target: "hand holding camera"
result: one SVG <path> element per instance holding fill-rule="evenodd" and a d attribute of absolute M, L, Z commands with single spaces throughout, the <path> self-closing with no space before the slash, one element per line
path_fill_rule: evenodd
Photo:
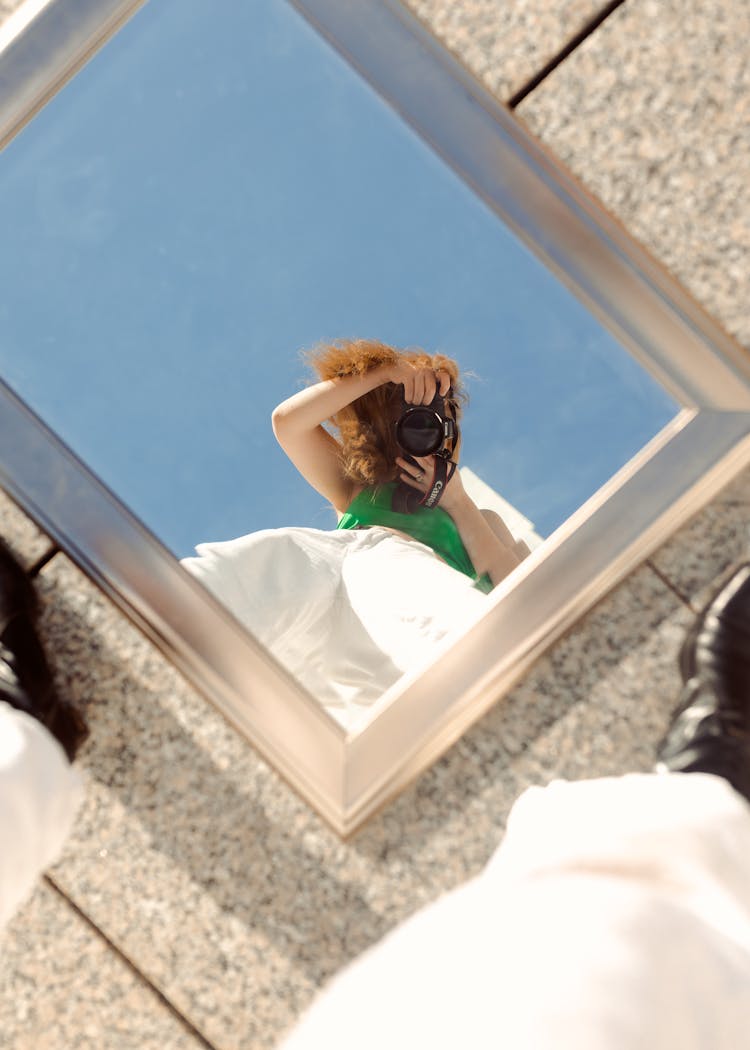
<path fill-rule="evenodd" d="M 399 366 L 394 371 L 404 373 L 404 400 L 403 409 L 395 425 L 396 442 L 405 455 L 396 459 L 398 466 L 402 468 L 401 483 L 394 494 L 392 509 L 411 514 L 421 507 L 432 509 L 438 505 L 456 469 L 454 458 L 458 443 L 458 429 L 454 410 L 449 401 L 451 391 L 450 378 L 446 373 L 424 368 L 411 368 L 407 371 Z"/>
<path fill-rule="evenodd" d="M 446 396 L 450 390 L 451 380 L 447 372 L 426 367 L 413 365 L 407 360 L 402 360 L 388 368 L 388 380 L 392 382 L 403 386 L 404 400 L 408 405 L 430 405 L 438 394 L 442 397 Z"/>

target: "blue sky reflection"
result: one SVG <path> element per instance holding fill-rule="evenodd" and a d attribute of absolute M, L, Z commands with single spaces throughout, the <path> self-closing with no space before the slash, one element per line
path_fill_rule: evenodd
<path fill-rule="evenodd" d="M 269 416 L 275 404 L 300 386 L 306 374 L 298 350 L 338 336 L 366 336 L 451 354 L 472 374 L 464 431 L 464 461 L 548 535 L 673 416 L 678 407 L 610 335 L 284 0 L 227 1 L 218 8 L 192 0 L 152 0 L 25 130 L 0 157 L 0 331 L 0 368 L 7 381 L 178 556 L 190 553 L 195 543 L 293 523 L 333 528 L 332 511 L 300 478 L 273 442 Z"/>

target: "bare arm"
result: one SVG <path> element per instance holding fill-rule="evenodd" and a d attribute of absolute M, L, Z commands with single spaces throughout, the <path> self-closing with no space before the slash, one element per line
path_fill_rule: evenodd
<path fill-rule="evenodd" d="M 509 541 L 499 535 L 492 527 L 483 513 L 465 492 L 457 470 L 440 504 L 452 517 L 478 576 L 487 573 L 496 587 L 522 560 L 517 551 L 512 537 L 508 531 Z M 457 480 L 458 486 L 453 486 Z"/>
<path fill-rule="evenodd" d="M 280 445 L 305 479 L 342 514 L 356 493 L 358 487 L 342 474 L 340 459 L 340 446 L 322 424 L 358 398 L 387 382 L 403 383 L 406 400 L 415 404 L 430 403 L 439 384 L 441 393 L 446 393 L 451 381 L 445 372 L 435 373 L 430 369 L 416 368 L 404 361 L 393 365 L 385 365 L 358 376 L 351 376 L 320 382 L 297 393 L 278 405 L 272 415 L 273 431 Z"/>
<path fill-rule="evenodd" d="M 457 469 L 445 489 L 440 505 L 453 519 L 463 543 L 478 575 L 488 574 L 496 587 L 523 559 L 525 553 L 516 543 L 500 516 L 495 514 L 488 521 L 488 515 L 493 513 L 480 510 L 465 491 Z M 402 479 L 423 491 L 424 484 L 415 484 L 412 475 L 413 468 L 403 459 L 396 460 L 402 468 Z M 432 476 L 431 459 L 417 459 L 427 478 Z"/>
<path fill-rule="evenodd" d="M 502 518 L 497 512 L 487 509 L 482 509 L 481 512 L 485 519 L 493 530 L 498 538 L 505 544 L 510 546 L 518 555 L 520 560 L 525 559 L 531 552 L 527 543 L 521 539 L 516 540 L 506 525 Z"/>

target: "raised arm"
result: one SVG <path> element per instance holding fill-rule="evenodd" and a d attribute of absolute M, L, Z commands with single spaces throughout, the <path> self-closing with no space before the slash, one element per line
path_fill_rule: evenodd
<path fill-rule="evenodd" d="M 476 571 L 480 575 L 487 573 L 496 587 L 522 560 L 512 536 L 506 528 L 507 537 L 489 523 L 486 517 L 464 490 L 460 475 L 458 470 L 447 487 L 441 505 L 452 517 Z"/>
<path fill-rule="evenodd" d="M 338 378 L 317 383 L 295 394 L 277 406 L 272 415 L 273 431 L 280 445 L 305 479 L 330 502 L 339 514 L 344 512 L 359 489 L 355 482 L 343 475 L 339 443 L 322 425 L 351 403 L 384 383 L 391 382 L 403 384 L 406 399 L 415 404 L 429 404 L 439 386 L 441 393 L 447 392 L 451 380 L 446 373 L 415 367 L 407 362 L 402 361 L 395 364 L 379 366 L 361 375 Z"/>

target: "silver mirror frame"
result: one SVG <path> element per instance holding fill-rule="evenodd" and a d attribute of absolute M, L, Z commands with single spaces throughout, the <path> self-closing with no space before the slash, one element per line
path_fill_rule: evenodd
<path fill-rule="evenodd" d="M 385 694 L 362 729 L 348 735 L 231 617 L 120 502 L 4 384 L 0 384 L 0 482 L 17 503 L 60 545 L 340 836 L 348 836 L 428 766 L 517 681 L 534 661 L 570 626 L 750 462 L 750 363 L 748 356 L 626 232 L 414 18 L 394 0 L 295 0 L 294 4 L 400 114 L 569 287 L 683 407 L 673 420 L 513 573 L 488 599 L 488 613 L 426 672 L 407 677 Z M 140 6 L 138 0 L 49 0 L 26 26 L 14 15 L 0 38 L 0 146 L 4 146 Z"/>

